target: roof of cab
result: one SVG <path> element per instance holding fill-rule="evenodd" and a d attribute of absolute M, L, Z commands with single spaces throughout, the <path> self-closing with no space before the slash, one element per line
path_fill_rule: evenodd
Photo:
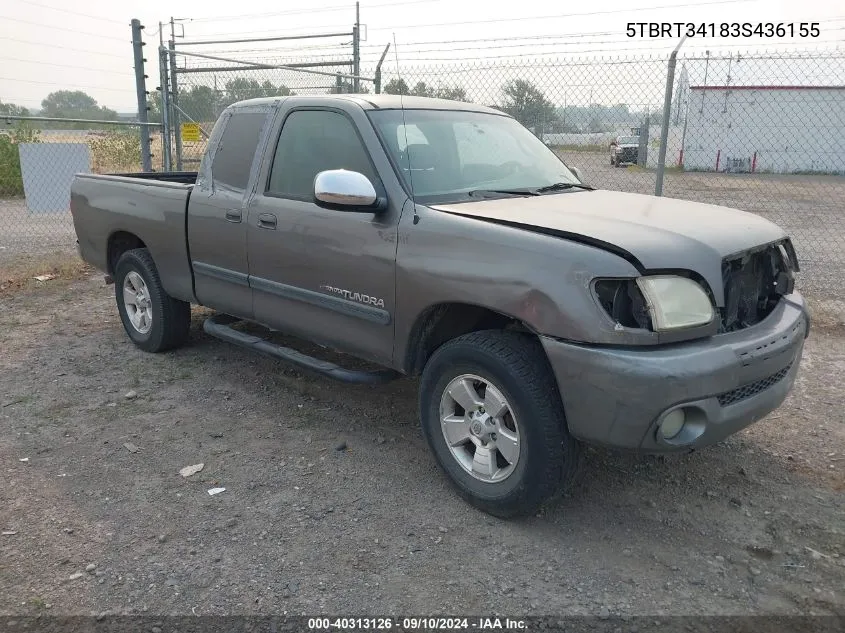
<path fill-rule="evenodd" d="M 383 109 L 403 109 L 455 110 L 481 112 L 509 116 L 500 110 L 478 104 L 443 99 L 415 96 L 404 96 L 388 94 L 334 94 L 330 95 L 297 95 L 286 97 L 270 97 L 251 99 L 234 103 L 233 107 L 243 107 L 257 105 L 270 104 L 280 99 L 311 104 L 323 104 L 328 105 L 339 100 L 353 102 L 368 110 Z"/>

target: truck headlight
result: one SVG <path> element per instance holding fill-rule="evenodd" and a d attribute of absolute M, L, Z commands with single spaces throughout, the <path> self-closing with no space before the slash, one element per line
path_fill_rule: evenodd
<path fill-rule="evenodd" d="M 714 309 L 709 297 L 702 287 L 693 280 L 683 277 L 671 275 L 657 275 L 637 278 L 636 282 L 645 298 L 650 317 L 655 331 L 673 330 L 705 325 L 711 322 L 714 317 Z"/>

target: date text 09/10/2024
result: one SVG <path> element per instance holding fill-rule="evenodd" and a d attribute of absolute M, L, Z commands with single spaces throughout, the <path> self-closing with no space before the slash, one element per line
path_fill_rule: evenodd
<path fill-rule="evenodd" d="M 526 623 L 523 619 L 492 617 L 401 617 L 396 618 L 388 617 L 373 617 L 369 618 L 357 617 L 319 617 L 308 619 L 308 629 L 316 631 L 347 630 L 390 630 L 394 629 L 403 631 L 472 630 L 526 630 Z"/>

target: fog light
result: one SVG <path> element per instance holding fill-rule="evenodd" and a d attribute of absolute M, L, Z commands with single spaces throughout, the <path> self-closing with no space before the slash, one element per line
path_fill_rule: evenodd
<path fill-rule="evenodd" d="M 668 414 L 664 419 L 660 426 L 661 433 L 665 439 L 671 439 L 677 436 L 683 428 L 685 422 L 686 416 L 683 409 L 676 409 Z"/>

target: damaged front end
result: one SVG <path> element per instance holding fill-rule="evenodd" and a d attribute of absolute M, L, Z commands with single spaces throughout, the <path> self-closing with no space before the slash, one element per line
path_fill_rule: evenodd
<path fill-rule="evenodd" d="M 795 283 L 794 272 L 798 270 L 797 258 L 789 240 L 784 240 L 778 243 L 747 251 L 738 255 L 724 258 L 722 265 L 722 277 L 725 301 L 725 306 L 719 310 L 721 315 L 719 333 L 731 332 L 751 327 L 766 318 L 772 311 L 783 296 L 793 293 Z"/>
<path fill-rule="evenodd" d="M 719 306 L 713 291 L 702 277 L 691 271 L 674 271 L 674 273 L 697 283 L 710 299 L 714 309 L 713 317 L 710 323 L 688 328 L 679 328 L 672 332 L 660 331 L 653 321 L 648 301 L 643 295 L 637 279 L 596 279 L 593 285 L 593 293 L 605 313 L 616 325 L 617 331 L 631 333 L 638 331 L 657 335 L 653 343 L 668 343 L 737 331 L 756 325 L 769 316 L 781 300 L 794 291 L 795 279 L 794 274 L 798 269 L 797 257 L 789 239 L 785 239 L 725 257 L 722 261 L 722 277 L 724 305 Z"/>

